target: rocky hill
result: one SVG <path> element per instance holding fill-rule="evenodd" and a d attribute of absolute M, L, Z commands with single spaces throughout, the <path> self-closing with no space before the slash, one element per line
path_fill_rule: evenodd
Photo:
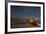
<path fill-rule="evenodd" d="M 11 28 L 20 28 L 31 27 L 40 27 L 40 20 L 38 19 L 32 18 L 34 17 L 30 17 L 27 19 L 23 19 L 20 17 L 11 17 Z"/>

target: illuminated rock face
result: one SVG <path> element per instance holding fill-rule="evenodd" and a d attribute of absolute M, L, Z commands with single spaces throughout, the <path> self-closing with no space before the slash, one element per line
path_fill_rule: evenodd
<path fill-rule="evenodd" d="M 37 21 L 33 18 L 31 17 L 27 20 L 28 24 L 29 24 L 33 26 L 37 26 Z"/>

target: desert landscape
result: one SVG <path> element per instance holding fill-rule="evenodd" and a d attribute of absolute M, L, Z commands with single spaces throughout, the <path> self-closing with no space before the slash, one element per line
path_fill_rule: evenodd
<path fill-rule="evenodd" d="M 41 17 L 40 19 L 41 16 L 40 7 L 30 6 L 11 6 L 11 28 L 22 28 L 35 27 L 40 27 L 41 23 L 40 21 Z"/>
<path fill-rule="evenodd" d="M 15 17 L 11 17 L 11 28 L 21 28 L 32 27 L 40 27 L 40 20 L 32 17 L 26 18 L 28 19 L 22 19 L 21 17 L 17 17 L 13 16 Z"/>

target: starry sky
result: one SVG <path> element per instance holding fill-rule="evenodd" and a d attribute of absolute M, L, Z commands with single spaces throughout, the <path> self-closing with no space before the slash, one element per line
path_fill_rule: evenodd
<path fill-rule="evenodd" d="M 19 16 L 23 18 L 27 18 L 31 17 L 31 16 L 36 18 L 40 18 L 40 7 L 30 6 L 11 6 L 11 16 Z"/>

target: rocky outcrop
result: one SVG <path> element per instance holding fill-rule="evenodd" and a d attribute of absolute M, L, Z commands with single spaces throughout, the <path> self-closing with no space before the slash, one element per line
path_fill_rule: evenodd
<path fill-rule="evenodd" d="M 19 28 L 30 27 L 40 27 L 40 20 L 39 19 L 35 19 L 32 17 L 27 18 L 29 19 L 22 19 L 19 17 L 11 17 L 11 28 Z"/>

